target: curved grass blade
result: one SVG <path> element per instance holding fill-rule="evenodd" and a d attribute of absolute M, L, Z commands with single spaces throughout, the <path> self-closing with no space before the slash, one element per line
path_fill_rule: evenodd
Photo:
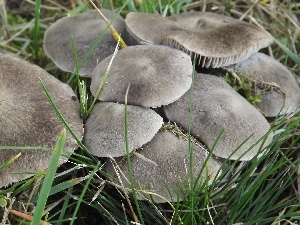
<path fill-rule="evenodd" d="M 34 213 L 32 223 L 32 225 L 39 225 L 41 220 L 46 203 L 47 200 L 50 193 L 51 188 L 57 168 L 58 168 L 60 158 L 62 154 L 66 138 L 66 131 L 67 130 L 63 129 L 60 134 L 55 147 L 53 150 L 53 152 L 49 166 L 42 185 L 40 193 Z"/>

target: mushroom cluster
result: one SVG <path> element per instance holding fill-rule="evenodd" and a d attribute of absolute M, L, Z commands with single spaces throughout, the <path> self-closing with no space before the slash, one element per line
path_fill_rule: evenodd
<path fill-rule="evenodd" d="M 126 155 L 124 132 L 124 101 L 126 92 L 129 86 L 128 99 L 128 138 L 134 182 L 138 183 L 144 191 L 149 190 L 140 199 L 149 198 L 148 193 L 157 192 L 161 197 L 154 196 L 155 201 L 160 202 L 167 200 L 184 200 L 181 184 L 189 179 L 189 173 L 184 165 L 189 163 L 188 142 L 167 131 L 159 130 L 163 123 L 169 120 L 178 124 L 186 131 L 189 129 L 188 115 L 191 115 L 191 133 L 196 140 L 205 144 L 210 151 L 220 131 L 225 130 L 225 134 L 213 152 L 213 156 L 235 160 L 251 160 L 257 153 L 271 142 L 273 134 L 269 133 L 264 142 L 260 142 L 261 137 L 268 133 L 270 126 L 264 115 L 272 116 L 280 112 L 293 110 L 300 102 L 300 90 L 293 80 L 293 75 L 284 68 L 278 61 L 276 69 L 270 64 L 274 59 L 257 52 L 272 43 L 273 37 L 260 27 L 222 15 L 204 12 L 190 12 L 168 17 L 143 13 L 129 13 L 124 20 L 111 12 L 104 11 L 109 20 L 117 16 L 114 27 L 131 46 L 119 50 L 111 66 L 97 104 L 85 124 L 84 142 L 94 155 L 102 157 L 120 157 Z M 94 10 L 69 18 L 63 18 L 52 25 L 45 34 L 44 48 L 49 57 L 62 69 L 69 71 L 75 70 L 73 52 L 71 45 L 71 37 L 74 36 L 78 57 L 82 59 L 99 35 L 103 33 L 106 27 Z M 259 77 L 255 79 L 279 86 L 266 92 L 259 106 L 260 111 L 241 96 L 221 78 L 213 75 L 200 73 L 203 67 L 231 69 Z M 113 49 L 117 42 L 111 38 L 109 31 L 92 52 L 91 56 L 80 70 L 81 75 L 91 77 L 90 90 L 94 97 L 113 56 Z M 207 159 L 204 149 L 194 147 L 193 169 L 198 174 L 206 159 L 208 163 L 208 174 L 217 178 L 221 164 L 213 158 Z M 124 176 L 120 178 L 123 182 L 125 187 L 129 187 L 126 165 L 123 158 L 107 161 L 107 171 L 116 176 L 120 170 Z M 195 76 L 192 83 L 193 66 L 191 61 L 196 57 L 200 70 Z M 52 46 L 59 38 L 66 41 L 63 46 Z M 83 23 L 87 20 L 88 25 L 74 26 L 69 23 Z M 267 104 L 271 104 L 272 114 L 265 108 Z M 67 69 L 60 65 L 67 61 Z M 292 94 L 288 91 L 291 85 L 294 89 Z M 260 73 L 264 68 L 269 71 Z M 272 94 L 276 100 L 270 100 Z M 287 85 L 283 80 L 289 80 Z M 260 92 L 266 91 L 261 87 Z M 281 99 L 284 92 L 284 101 Z"/>
<path fill-rule="evenodd" d="M 81 138 L 83 135 L 83 123 L 79 111 L 79 103 L 71 87 L 63 83 L 39 67 L 20 59 L 0 54 L 0 133 L 0 146 L 34 147 L 30 150 L 22 150 L 10 148 L 0 150 L 0 166 L 21 152 L 21 156 L 8 166 L 0 170 L 0 187 L 25 179 L 42 170 L 47 168 L 51 157 L 51 152 L 40 150 L 40 147 L 51 148 L 55 146 L 56 140 L 60 132 L 63 128 L 63 125 L 51 107 L 43 91 L 40 80 L 43 82 L 60 112 L 64 117 L 77 137 Z M 66 150 L 65 155 L 61 160 L 62 163 L 67 160 L 68 156 L 76 149 L 77 145 L 76 141 L 68 134 L 65 145 L 64 150 Z"/>

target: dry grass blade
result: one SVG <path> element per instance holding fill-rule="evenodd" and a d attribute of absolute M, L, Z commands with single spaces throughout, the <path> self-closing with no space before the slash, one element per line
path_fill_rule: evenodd
<path fill-rule="evenodd" d="M 97 11 L 101 17 L 109 27 L 111 31 L 113 36 L 115 39 L 119 44 L 121 48 L 123 48 L 127 47 L 126 43 L 124 41 L 115 29 L 111 23 L 101 12 L 93 2 L 92 0 L 89 0 L 92 5 Z"/>

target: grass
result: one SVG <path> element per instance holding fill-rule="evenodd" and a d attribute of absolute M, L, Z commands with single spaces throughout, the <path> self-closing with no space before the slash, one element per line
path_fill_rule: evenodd
<path fill-rule="evenodd" d="M 124 195 L 119 190 L 123 188 L 118 183 L 107 180 L 108 175 L 102 170 L 102 162 L 94 158 L 76 136 L 80 149 L 72 155 L 71 161 L 59 167 L 54 176 L 53 183 L 46 185 L 47 180 L 43 171 L 31 178 L 0 190 L 0 218 L 1 224 L 31 224 L 20 217 L 13 214 L 13 210 L 33 215 L 35 220 L 34 224 L 38 224 L 41 217 L 45 223 L 56 224 L 131 224 L 158 224 L 283 224 L 298 224 L 300 220 L 299 171 L 300 160 L 297 156 L 300 148 L 300 108 L 292 114 L 278 117 L 272 121 L 272 129 L 276 134 L 273 141 L 266 149 L 262 149 L 253 160 L 247 162 L 229 161 L 225 159 L 223 171 L 219 178 L 212 180 L 211 184 L 205 183 L 196 189 L 193 184 L 197 183 L 198 179 L 192 181 L 190 189 L 186 191 L 188 201 L 169 204 L 154 204 L 150 201 L 137 201 L 134 195 Z M 286 66 L 299 77 L 300 73 L 299 61 L 300 42 L 299 33 L 300 7 L 297 1 L 290 0 L 282 1 L 258 1 L 226 0 L 222 1 L 160 0 L 113 1 L 102 0 L 100 6 L 110 9 L 121 9 L 121 16 L 131 11 L 142 11 L 152 13 L 160 13 L 175 14 L 188 10 L 199 10 L 214 11 L 237 17 L 244 17 L 246 21 L 258 23 L 274 36 L 277 41 L 264 51 L 278 60 Z M 0 42 L 0 52 L 15 54 L 40 66 L 64 82 L 69 82 L 72 75 L 59 71 L 45 55 L 42 48 L 42 36 L 49 23 L 69 13 L 73 13 L 88 8 L 92 8 L 87 1 L 57 1 L 54 5 L 53 1 L 47 1 L 37 5 L 23 1 L 23 11 L 19 8 L 7 10 L 1 7 L 4 1 L 0 0 L 0 14 L 2 20 Z M 75 89 L 80 85 L 82 115 L 87 116 L 91 102 L 85 100 L 93 98 L 88 92 L 87 81 L 78 77 L 69 83 Z M 45 185 L 48 189 L 45 194 L 48 198 L 45 207 L 39 207 L 40 196 Z M 65 121 L 47 92 L 47 87 L 43 87 L 48 99 L 53 108 L 62 121 Z M 132 187 L 133 193 L 137 191 L 136 187 Z M 54 165 L 50 170 L 56 170 Z M 192 154 L 192 141 L 190 148 Z M 64 122 L 67 129 L 68 124 Z M 36 216 L 37 211 L 40 215 Z"/>

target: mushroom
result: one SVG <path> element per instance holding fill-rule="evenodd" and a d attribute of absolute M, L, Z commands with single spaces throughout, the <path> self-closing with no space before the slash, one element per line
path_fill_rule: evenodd
<path fill-rule="evenodd" d="M 257 53 L 252 55 L 247 59 L 232 66 L 235 71 L 244 74 L 252 79 L 253 79 L 253 83 L 254 89 L 255 94 L 262 93 L 261 101 L 256 104 L 263 114 L 268 117 L 276 117 L 279 113 L 281 114 L 288 113 L 295 110 L 300 104 L 300 88 L 294 76 L 286 67 L 276 60 L 271 57 L 266 55 L 262 53 Z"/>
<path fill-rule="evenodd" d="M 117 157 L 126 155 L 126 149 L 124 132 L 125 128 L 124 111 L 124 105 L 116 103 L 106 102 L 101 103 L 97 103 L 91 113 L 85 125 L 84 141 L 87 147 L 93 155 L 101 157 Z M 129 148 L 130 152 L 140 147 L 151 140 L 163 124 L 163 119 L 156 113 L 153 110 L 144 108 L 137 106 L 128 105 L 128 130 L 129 134 L 128 138 Z"/>
<path fill-rule="evenodd" d="M 68 72 L 73 72 L 75 68 L 74 52 L 72 46 L 72 42 L 71 38 L 73 37 L 75 42 L 78 59 L 83 60 L 88 51 L 93 45 L 95 41 L 99 38 L 107 27 L 107 25 L 101 18 L 96 10 L 91 10 L 72 17 L 64 17 L 54 23 L 46 30 L 44 38 L 44 50 L 47 56 L 61 69 Z M 79 71 L 80 75 L 85 76 L 90 76 L 97 64 L 105 58 L 113 53 L 117 43 L 110 32 L 110 30 L 107 30 L 100 42 L 95 48 L 90 56 Z M 121 16 L 117 16 L 115 20 L 112 24 L 121 35 L 124 40 L 128 45 L 132 45 L 136 43 L 132 37 L 127 32 L 124 20 Z M 112 11 L 101 9 L 101 11 L 109 20 L 113 20 L 116 15 L 116 13 Z"/>
<path fill-rule="evenodd" d="M 157 107 L 169 104 L 180 98 L 190 87 L 192 81 L 191 76 L 193 69 L 192 63 L 189 56 L 183 52 L 166 46 L 148 45 L 140 45 L 136 46 L 130 46 L 120 50 L 116 56 L 109 71 L 105 84 L 99 97 L 99 101 L 119 102 L 124 104 L 124 97 L 127 89 L 130 83 L 128 95 L 128 104 L 146 107 Z M 111 59 L 111 55 L 99 63 L 93 72 L 90 89 L 92 94 L 95 96 L 99 85 Z"/>
<path fill-rule="evenodd" d="M 260 49 L 268 46 L 273 40 L 272 36 L 262 29 L 251 24 L 226 16 L 213 13 L 203 12 L 189 12 L 165 18 L 150 14 L 140 13 L 129 13 L 125 20 L 128 32 L 139 41 L 143 43 L 159 44 L 168 45 L 184 51 L 192 56 L 196 55 L 198 59 L 198 63 L 205 67 L 220 67 L 236 63 L 245 59 Z"/>
<path fill-rule="evenodd" d="M 139 155 L 135 154 L 131 155 L 131 167 L 136 188 L 140 187 L 137 197 L 139 200 L 150 199 L 149 191 L 156 194 L 151 196 L 155 202 L 160 203 L 168 201 L 172 202 L 185 200 L 183 189 L 188 189 L 188 183 L 190 179 L 191 172 L 189 167 L 190 161 L 189 142 L 180 138 L 168 131 L 159 131 L 150 142 L 142 147 L 142 149 L 137 151 Z M 125 188 L 130 188 L 130 184 L 128 176 L 128 167 L 125 159 L 122 158 L 116 161 L 117 165 L 110 159 L 107 160 L 106 171 L 116 177 L 117 171 Z M 209 184 L 219 175 L 218 172 L 220 170 L 221 164 L 216 160 L 210 157 L 207 161 L 207 166 L 201 173 L 199 181 L 196 185 L 200 186 L 207 177 L 207 173 L 211 179 L 206 182 Z M 205 150 L 195 144 L 193 151 L 193 171 L 194 181 L 197 178 L 202 168 L 205 166 L 204 163 L 207 158 Z"/>
<path fill-rule="evenodd" d="M 63 124 L 52 109 L 44 93 L 40 82 L 40 78 L 42 80 L 58 108 L 76 135 L 80 138 L 83 134 L 83 125 L 79 111 L 79 104 L 72 89 L 39 67 L 31 64 L 23 60 L 1 54 L 0 56 L 0 146 L 18 146 L 25 147 L 29 146 L 36 147 L 47 147 L 51 148 L 55 146 L 58 135 L 63 128 Z M 18 153 L 22 153 L 20 157 L 10 165 L 0 170 L 0 187 L 18 181 L 28 178 L 34 173 L 38 172 L 43 169 L 47 168 L 51 157 L 51 152 L 46 151 L 32 150 L 2 149 L 0 152 L 0 166 Z M 68 134 L 64 149 L 71 153 L 77 146 L 77 142 Z M 65 157 L 60 160 L 62 164 L 67 158 Z M 15 174 L 15 172 L 23 172 L 20 174 Z"/>
<path fill-rule="evenodd" d="M 222 129 L 225 129 L 225 134 L 214 150 L 213 154 L 222 158 L 229 158 L 232 160 L 250 160 L 256 155 L 260 148 L 261 143 L 253 146 L 260 138 L 268 132 L 270 125 L 258 110 L 241 96 L 222 79 L 213 75 L 201 74 L 196 74 L 195 76 L 192 99 L 191 124 L 191 134 L 202 142 L 210 149 L 212 148 L 218 135 L 219 135 Z M 163 107 L 166 115 L 168 119 L 180 125 L 183 129 L 188 130 L 189 94 L 188 92 L 177 101 L 169 105 Z M 266 140 L 264 146 L 268 145 L 273 138 L 271 133 Z M 247 139 L 249 138 L 243 145 L 239 147 L 240 144 Z"/>

